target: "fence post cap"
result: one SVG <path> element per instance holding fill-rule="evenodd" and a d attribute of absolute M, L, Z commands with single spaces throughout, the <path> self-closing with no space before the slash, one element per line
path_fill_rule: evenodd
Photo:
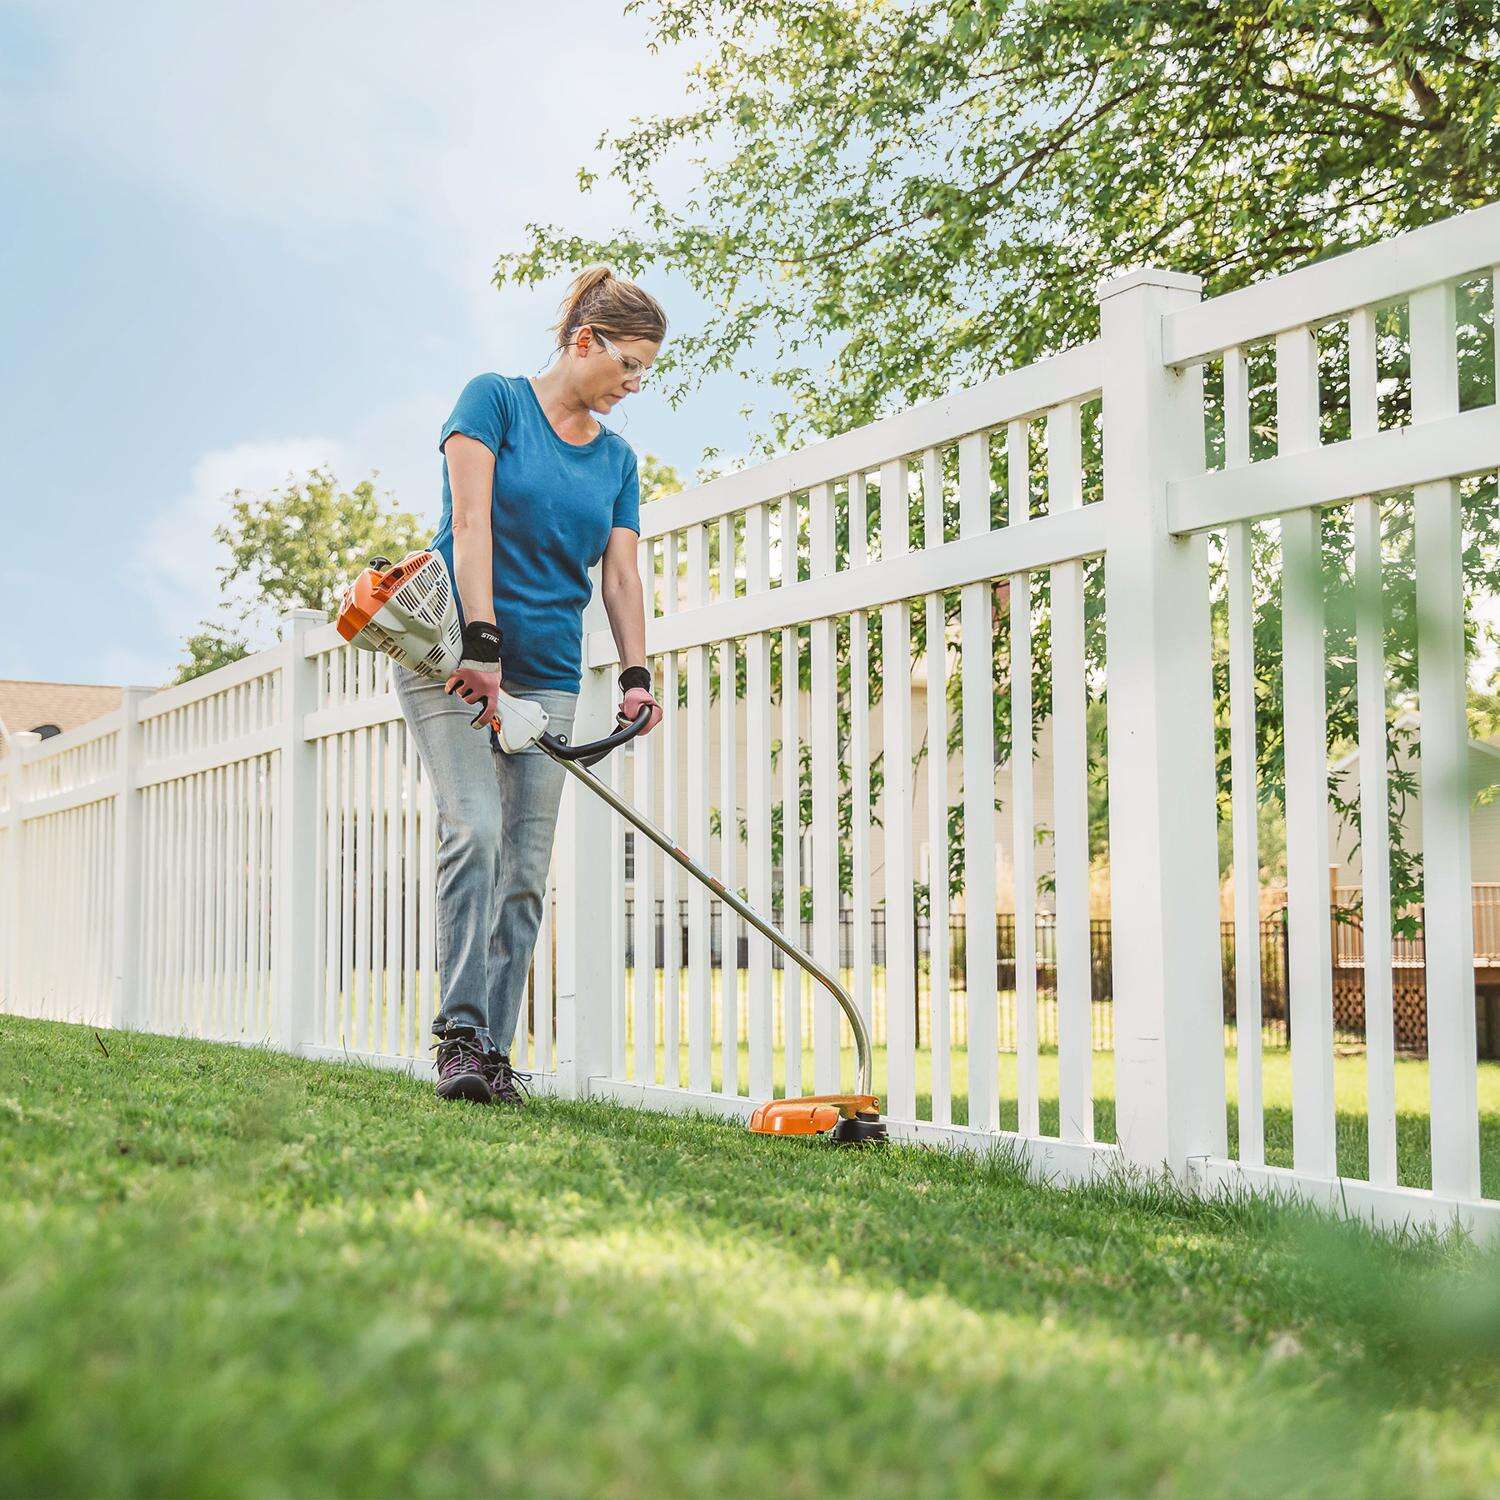
<path fill-rule="evenodd" d="M 1200 294 L 1203 286 L 1202 278 L 1194 274 L 1178 272 L 1156 267 L 1144 267 L 1106 279 L 1097 284 L 1095 291 L 1096 299 L 1101 302 L 1121 293 L 1143 286 L 1151 286 Z"/>
<path fill-rule="evenodd" d="M 278 632 L 280 640 L 285 641 L 305 632 L 314 627 L 328 623 L 327 613 L 322 610 L 300 607 L 283 611 L 278 618 Z"/>

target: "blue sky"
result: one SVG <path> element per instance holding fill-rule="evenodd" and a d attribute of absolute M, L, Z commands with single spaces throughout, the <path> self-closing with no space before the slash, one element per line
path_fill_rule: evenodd
<path fill-rule="evenodd" d="M 608 190 L 581 197 L 574 178 L 602 130 L 679 104 L 688 57 L 647 53 L 645 21 L 612 3 L 286 3 L 16 3 L 0 0 L 0 274 L 0 439 L 5 457 L 0 493 L 11 548 L 0 572 L 10 626 L 0 647 L 0 677 L 156 684 L 170 679 L 182 639 L 219 599 L 211 530 L 232 487 L 263 489 L 321 462 L 350 484 L 376 470 L 404 507 L 436 519 L 441 480 L 435 437 L 458 389 L 479 369 L 533 374 L 547 358 L 550 323 L 565 280 L 533 292 L 496 293 L 488 279 L 497 252 L 518 246 L 528 220 L 602 231 L 624 220 L 626 204 Z M 724 377 L 675 413 L 647 389 L 609 419 L 640 452 L 655 452 L 690 474 L 706 444 L 733 454 L 749 446 L 741 407 L 765 392 Z M 696 325 L 705 312 L 679 283 L 644 277 L 680 328 Z"/>

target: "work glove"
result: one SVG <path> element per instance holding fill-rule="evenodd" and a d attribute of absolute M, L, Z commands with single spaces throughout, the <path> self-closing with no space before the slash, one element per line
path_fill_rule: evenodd
<path fill-rule="evenodd" d="M 651 716 L 641 734 L 648 734 L 661 720 L 663 711 L 650 692 L 650 673 L 646 667 L 628 667 L 620 674 L 619 683 L 623 696 L 619 717 L 626 724 L 633 723 L 643 707 L 649 705 L 652 711 Z"/>
<path fill-rule="evenodd" d="M 475 726 L 487 725 L 492 718 L 501 683 L 500 651 L 502 639 L 501 630 L 491 622 L 473 621 L 464 624 L 462 659 L 445 684 L 445 692 L 455 694 L 467 703 L 480 705 L 480 711 L 471 722 Z"/>

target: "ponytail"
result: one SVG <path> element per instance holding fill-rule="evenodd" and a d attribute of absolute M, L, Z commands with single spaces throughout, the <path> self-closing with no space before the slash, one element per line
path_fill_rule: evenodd
<path fill-rule="evenodd" d="M 599 265 L 581 272 L 572 282 L 559 307 L 559 317 L 554 326 L 558 348 L 566 348 L 578 328 L 586 324 L 609 337 L 619 339 L 645 339 L 659 344 L 664 339 L 667 327 L 666 315 L 658 302 L 634 282 L 617 278 L 607 265 Z"/>

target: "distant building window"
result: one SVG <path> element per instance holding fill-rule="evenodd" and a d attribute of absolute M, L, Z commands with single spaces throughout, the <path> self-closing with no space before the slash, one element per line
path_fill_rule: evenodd
<path fill-rule="evenodd" d="M 45 723 L 33 727 L 32 731 L 44 739 L 55 736 L 61 733 L 60 727 L 54 723 Z"/>

